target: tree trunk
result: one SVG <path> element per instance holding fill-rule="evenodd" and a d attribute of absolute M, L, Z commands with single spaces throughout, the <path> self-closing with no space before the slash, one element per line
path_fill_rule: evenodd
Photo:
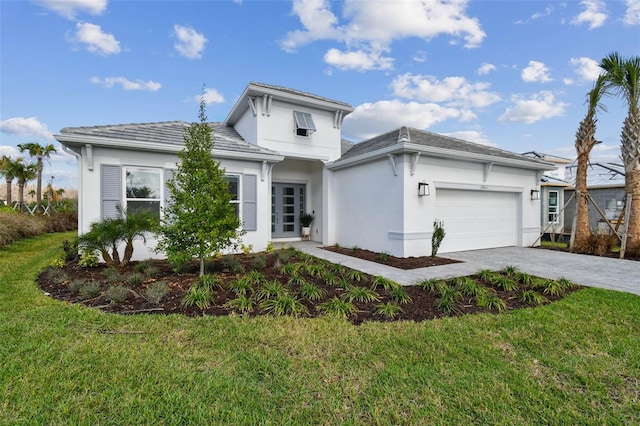
<path fill-rule="evenodd" d="M 6 179 L 6 201 L 8 206 L 11 206 L 12 202 L 12 185 L 13 179 Z"/>
<path fill-rule="evenodd" d="M 626 183 L 625 187 L 628 194 L 632 194 L 632 201 L 629 213 L 629 222 L 627 232 L 627 236 L 626 251 L 631 254 L 636 255 L 640 255 L 640 168 L 636 168 L 633 170 L 626 172 Z"/>
<path fill-rule="evenodd" d="M 204 268 L 205 260 L 203 256 L 201 256 L 199 260 L 200 262 L 200 266 L 199 275 L 200 277 L 204 276 Z"/>
<path fill-rule="evenodd" d="M 42 187 L 41 189 L 42 183 L 43 161 L 41 157 L 38 157 L 37 164 L 37 176 L 36 199 L 36 214 L 41 214 L 42 196 Z"/>
<path fill-rule="evenodd" d="M 578 157 L 575 187 L 576 201 L 576 224 L 574 232 L 574 251 L 583 252 L 591 234 L 588 211 L 587 188 L 587 173 L 589 152 L 581 153 Z"/>
<path fill-rule="evenodd" d="M 19 212 L 24 212 L 24 187 L 26 182 L 19 181 L 18 186 L 19 191 L 18 196 L 18 200 Z"/>

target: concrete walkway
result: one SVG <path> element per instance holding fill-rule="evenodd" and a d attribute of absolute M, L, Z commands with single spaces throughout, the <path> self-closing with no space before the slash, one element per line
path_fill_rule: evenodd
<path fill-rule="evenodd" d="M 304 241 L 286 244 L 299 250 L 329 261 L 376 276 L 380 275 L 393 280 L 403 285 L 410 285 L 432 278 L 447 278 L 472 274 L 481 269 L 501 269 L 507 266 L 516 266 L 519 270 L 536 276 L 553 279 L 564 277 L 578 284 L 626 292 L 640 295 L 640 262 L 636 261 L 590 256 L 544 249 L 513 247 L 479 250 L 442 254 L 443 257 L 462 261 L 461 263 L 409 270 L 404 270 L 335 253 L 321 248 L 320 243 Z"/>

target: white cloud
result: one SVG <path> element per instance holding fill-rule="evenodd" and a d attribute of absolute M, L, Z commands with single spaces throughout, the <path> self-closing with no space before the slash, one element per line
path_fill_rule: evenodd
<path fill-rule="evenodd" d="M 463 39 L 466 47 L 470 48 L 479 46 L 486 35 L 477 19 L 466 15 L 467 0 L 459 0 L 448 2 L 405 1 L 385 2 L 346 0 L 342 12 L 343 23 L 331 10 L 332 3 L 327 0 L 294 0 L 292 14 L 298 16 L 303 28 L 288 32 L 281 44 L 282 49 L 291 52 L 300 47 L 318 40 L 332 40 L 346 44 L 347 53 L 343 53 L 336 49 L 329 50 L 324 59 L 332 59 L 339 64 L 349 63 L 354 60 L 361 64 L 364 60 L 389 51 L 389 47 L 393 41 L 407 38 L 416 37 L 428 40 L 440 35 L 446 35 L 457 39 Z M 388 62 L 378 63 L 373 69 L 386 69 Z M 354 52 L 360 53 L 360 58 L 354 59 Z M 340 69 L 360 69 L 346 66 Z M 339 56 L 335 53 L 341 53 L 350 57 Z"/>
<path fill-rule="evenodd" d="M 328 50 L 324 57 L 325 62 L 341 70 L 354 70 L 358 71 L 377 70 L 391 69 L 393 66 L 393 59 L 388 57 L 382 56 L 382 52 L 368 52 L 361 50 L 343 52 L 337 49 L 333 48 Z"/>
<path fill-rule="evenodd" d="M 462 113 L 458 109 L 443 107 L 433 103 L 403 102 L 399 100 L 392 100 L 358 105 L 353 112 L 345 118 L 343 129 L 345 136 L 358 139 L 369 138 L 404 125 L 417 128 L 426 129 L 437 123 L 450 119 L 462 118 Z"/>
<path fill-rule="evenodd" d="M 13 159 L 17 158 L 19 156 L 19 152 L 16 147 L 12 146 L 4 145 L 0 145 L 0 157 L 5 156 L 9 157 Z"/>
<path fill-rule="evenodd" d="M 175 48 L 181 55 L 190 59 L 197 59 L 201 58 L 205 45 L 208 41 L 203 34 L 199 33 L 193 28 L 175 24 L 174 27 L 174 34 L 178 41 L 174 45 Z"/>
<path fill-rule="evenodd" d="M 469 130 L 467 131 L 459 131 L 447 133 L 442 133 L 443 135 L 453 137 L 459 139 L 476 143 L 488 146 L 496 147 L 497 145 L 489 140 L 486 135 L 479 131 L 473 130 Z"/>
<path fill-rule="evenodd" d="M 580 57 L 578 58 L 571 58 L 570 63 L 574 68 L 574 72 L 581 77 L 581 79 L 589 81 L 595 81 L 598 77 L 603 71 L 600 67 L 598 62 L 590 58 L 586 57 Z"/>
<path fill-rule="evenodd" d="M 195 95 L 193 98 L 198 104 L 203 97 L 205 104 L 219 103 L 223 103 L 225 100 L 222 94 L 221 94 L 215 89 L 209 88 L 205 88 L 204 93 L 205 94 Z"/>
<path fill-rule="evenodd" d="M 159 90 L 161 88 L 161 84 L 150 80 L 145 82 L 141 80 L 131 81 L 124 77 L 107 77 L 103 79 L 94 76 L 90 79 L 91 83 L 100 85 L 106 88 L 111 88 L 117 85 L 121 85 L 124 90 L 131 91 L 150 91 L 154 92 Z"/>
<path fill-rule="evenodd" d="M 536 61 L 529 61 L 528 66 L 522 70 L 521 75 L 522 80 L 526 82 L 548 82 L 552 81 L 549 75 L 549 70 L 544 63 Z"/>
<path fill-rule="evenodd" d="M 531 124 L 540 120 L 554 117 L 563 116 L 566 108 L 568 104 L 556 100 L 552 92 L 546 91 L 541 91 L 528 99 L 524 99 L 517 95 L 512 98 L 514 105 L 506 109 L 505 113 L 499 118 L 499 122 L 523 122 Z"/>
<path fill-rule="evenodd" d="M 27 136 L 31 135 L 51 139 L 52 135 L 47 126 L 47 125 L 41 122 L 35 117 L 30 117 L 26 118 L 22 117 L 15 117 L 0 121 L 0 131 L 5 133 L 12 134 L 19 136 Z"/>
<path fill-rule="evenodd" d="M 625 15 L 622 22 L 626 25 L 640 25 L 640 0 L 626 0 L 627 9 Z"/>
<path fill-rule="evenodd" d="M 584 0 L 579 3 L 584 7 L 584 10 L 571 21 L 571 24 L 578 25 L 585 23 L 589 25 L 590 30 L 597 28 L 603 25 L 607 18 L 606 3 L 602 0 Z"/>
<path fill-rule="evenodd" d="M 574 80 L 570 78 L 563 78 L 563 80 L 562 80 L 565 85 L 570 86 L 574 84 L 575 84 Z"/>
<path fill-rule="evenodd" d="M 415 75 L 408 73 L 397 77 L 392 81 L 391 85 L 394 95 L 409 99 L 427 102 L 434 102 L 443 103 L 447 106 L 462 106 L 470 108 L 478 108 L 485 107 L 499 101 L 501 97 L 497 94 L 488 90 L 491 84 L 483 82 L 470 83 L 463 77 L 455 76 L 449 77 L 439 80 L 433 76 Z"/>
<path fill-rule="evenodd" d="M 543 12 L 538 12 L 533 14 L 531 17 L 532 20 L 540 19 L 540 18 L 551 15 L 551 14 L 554 10 L 553 6 L 547 6 Z"/>
<path fill-rule="evenodd" d="M 112 34 L 104 33 L 100 26 L 94 24 L 77 22 L 76 27 L 77 30 L 75 35 L 66 37 L 68 41 L 78 43 L 83 43 L 88 51 L 104 55 L 116 54 L 121 52 L 120 44 Z"/>
<path fill-rule="evenodd" d="M 422 63 L 426 62 L 426 52 L 422 51 L 423 50 L 418 50 L 413 56 L 412 58 L 415 62 Z"/>
<path fill-rule="evenodd" d="M 37 0 L 36 3 L 63 16 L 68 19 L 75 19 L 76 15 L 83 12 L 93 15 L 101 15 L 106 9 L 108 1 L 106 0 Z"/>
<path fill-rule="evenodd" d="M 486 75 L 490 73 L 491 71 L 495 71 L 496 67 L 492 64 L 488 63 L 482 63 L 480 67 L 478 68 L 477 73 L 479 75 Z"/>

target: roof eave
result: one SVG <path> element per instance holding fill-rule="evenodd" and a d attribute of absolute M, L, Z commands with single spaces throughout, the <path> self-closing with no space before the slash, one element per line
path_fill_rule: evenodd
<path fill-rule="evenodd" d="M 351 158 L 343 160 L 337 160 L 327 166 L 330 169 L 335 170 L 374 160 L 391 154 L 406 153 L 419 153 L 434 157 L 445 158 L 457 160 L 462 159 L 480 163 L 486 163 L 491 162 L 506 166 L 522 168 L 534 170 L 554 170 L 558 167 L 550 163 L 539 160 L 522 160 L 499 157 L 495 156 L 441 148 L 409 143 L 399 143 L 370 152 Z"/>
<path fill-rule="evenodd" d="M 238 98 L 223 123 L 229 126 L 233 126 L 242 115 L 249 107 L 246 100 L 247 96 L 260 96 L 269 95 L 279 100 L 288 102 L 297 105 L 308 106 L 329 111 L 334 111 L 338 110 L 343 112 L 345 116 L 354 111 L 354 107 L 338 102 L 332 102 L 328 100 L 322 100 L 278 90 L 274 88 L 270 88 L 249 84 Z"/>
<path fill-rule="evenodd" d="M 58 134 L 53 137 L 63 145 L 71 147 L 76 146 L 89 145 L 109 148 L 143 151 L 171 153 L 178 153 L 184 149 L 184 145 L 164 144 L 142 141 L 135 141 L 82 135 Z M 248 160 L 258 161 L 279 162 L 284 160 L 284 156 L 277 154 L 250 152 L 233 151 L 216 149 L 214 142 L 213 156 L 217 158 L 222 158 Z"/>

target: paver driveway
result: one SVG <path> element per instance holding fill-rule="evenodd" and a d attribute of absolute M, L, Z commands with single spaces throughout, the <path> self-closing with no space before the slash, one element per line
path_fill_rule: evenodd
<path fill-rule="evenodd" d="M 410 285 L 431 278 L 447 278 L 472 274 L 481 269 L 501 269 L 507 266 L 516 266 L 519 270 L 537 276 L 553 279 L 563 277 L 582 285 L 622 291 L 640 295 L 640 262 L 635 261 L 577 254 L 537 248 L 507 247 L 442 254 L 442 257 L 459 260 L 463 263 L 416 269 L 407 271 L 339 254 L 321 249 L 317 242 L 305 242 L 288 243 L 300 250 L 321 258 L 374 275 L 382 275 L 404 285 Z"/>

